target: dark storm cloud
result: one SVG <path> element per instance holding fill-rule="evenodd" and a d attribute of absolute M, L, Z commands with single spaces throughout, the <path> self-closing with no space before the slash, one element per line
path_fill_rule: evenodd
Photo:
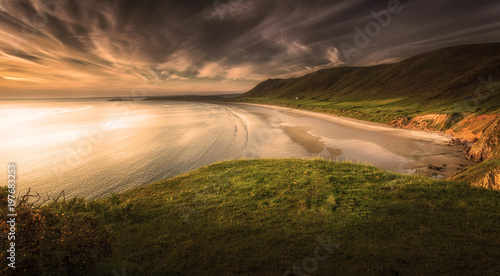
<path fill-rule="evenodd" d="M 34 85 L 58 86 L 54 81 L 62 82 L 79 80 L 89 87 L 105 84 L 128 88 L 141 80 L 154 81 L 168 88 L 180 82 L 189 87 L 189 83 L 205 80 L 252 80 L 251 83 L 271 77 L 286 77 L 307 73 L 321 68 L 345 65 L 364 65 L 395 61 L 419 53 L 447 46 L 470 43 L 499 42 L 500 32 L 500 3 L 496 0 L 467 1 L 437 0 L 381 0 L 311 1 L 231 0 L 227 1 L 113 0 L 104 1 L 46 0 L 0 0 L 0 75 L 11 84 L 15 82 Z M 360 48 L 356 41 L 356 27 L 363 31 L 369 22 L 375 21 L 371 13 L 387 10 L 390 3 L 398 6 L 398 12 L 391 14 L 390 22 Z M 353 52 L 345 52 L 346 46 L 355 47 Z"/>

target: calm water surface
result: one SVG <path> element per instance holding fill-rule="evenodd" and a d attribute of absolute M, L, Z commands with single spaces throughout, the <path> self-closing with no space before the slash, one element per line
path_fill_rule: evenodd
<path fill-rule="evenodd" d="M 181 174 L 219 161 L 243 158 L 298 157 L 303 158 L 318 157 L 365 162 L 398 172 L 410 171 L 430 160 L 411 157 L 419 144 L 421 157 L 431 158 L 436 155 L 449 158 L 451 164 L 466 163 L 463 155 L 443 144 L 443 139 L 436 136 L 391 129 L 375 128 L 350 122 L 346 124 L 326 117 L 313 116 L 303 112 L 286 109 L 232 104 L 223 105 L 208 103 L 143 101 L 129 102 L 108 102 L 104 100 L 45 100 L 41 101 L 0 101 L 0 159 L 4 169 L 0 170 L 0 179 L 6 179 L 7 162 L 18 162 L 18 187 L 22 192 L 29 187 L 33 191 L 53 196 L 64 190 L 66 197 L 78 195 L 93 198 L 99 197 Z"/>

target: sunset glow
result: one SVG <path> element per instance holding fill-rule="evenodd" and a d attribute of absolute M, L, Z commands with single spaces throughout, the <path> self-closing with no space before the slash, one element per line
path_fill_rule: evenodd
<path fill-rule="evenodd" d="M 215 4 L 210 1 L 173 2 L 169 1 L 60 1 L 0 0 L 0 97 L 45 97 L 110 96 L 129 94 L 135 89 L 141 89 L 141 93 L 149 95 L 194 93 L 209 94 L 247 91 L 259 82 L 268 78 L 281 78 L 301 75 L 318 69 L 346 65 L 367 65 L 397 61 L 412 55 L 446 46 L 470 43 L 475 41 L 494 42 L 500 35 L 497 19 L 500 8 L 498 1 L 485 1 L 480 5 L 473 5 L 468 2 L 454 3 L 452 8 L 419 1 L 401 3 L 402 12 L 392 17 L 390 21 L 398 23 L 384 27 L 380 35 L 374 38 L 367 47 L 348 62 L 340 46 L 343 42 L 352 44 L 356 34 L 352 26 L 362 27 L 373 18 L 369 15 L 386 7 L 385 1 L 328 1 L 314 4 L 303 1 L 234 1 L 223 4 Z M 424 26 L 421 19 L 433 9 L 441 12 L 439 17 L 427 18 Z M 433 20 L 443 22 L 459 17 L 448 24 L 433 24 Z"/>

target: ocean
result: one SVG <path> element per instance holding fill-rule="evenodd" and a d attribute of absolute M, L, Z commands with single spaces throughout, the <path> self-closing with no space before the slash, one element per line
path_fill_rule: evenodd
<path fill-rule="evenodd" d="M 20 193 L 30 190 L 45 196 L 55 197 L 63 191 L 66 198 L 77 196 L 93 199 L 182 174 L 207 165 L 226 160 L 257 158 L 320 158 L 367 163 L 400 173 L 412 173 L 433 162 L 437 164 L 447 162 L 446 171 L 439 174 L 448 175 L 468 162 L 460 150 L 446 145 L 446 138 L 437 134 L 395 129 L 341 118 L 284 108 L 251 105 L 163 101 L 108 101 L 104 99 L 72 99 L 68 100 L 18 100 L 0 101 L 0 156 L 1 162 L 0 179 L 7 179 L 7 164 L 14 161 L 17 165 L 17 188 Z"/>

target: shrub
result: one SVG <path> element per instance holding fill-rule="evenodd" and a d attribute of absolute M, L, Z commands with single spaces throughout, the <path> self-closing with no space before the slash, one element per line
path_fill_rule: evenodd
<path fill-rule="evenodd" d="M 86 273 L 103 259 L 112 255 L 114 248 L 114 239 L 110 230 L 103 225 L 102 221 L 95 213 L 84 209 L 72 210 L 72 204 L 56 204 L 41 206 L 35 206 L 27 201 L 25 196 L 23 200 L 19 200 L 16 210 L 16 258 L 15 269 L 9 268 L 7 264 L 7 247 L 11 242 L 6 242 L 9 231 L 4 208 L 1 213 L 0 232 L 2 242 L 0 248 L 0 275 L 81 275 Z M 2 206 L 6 199 L 6 194 L 2 189 L 0 193 Z"/>

